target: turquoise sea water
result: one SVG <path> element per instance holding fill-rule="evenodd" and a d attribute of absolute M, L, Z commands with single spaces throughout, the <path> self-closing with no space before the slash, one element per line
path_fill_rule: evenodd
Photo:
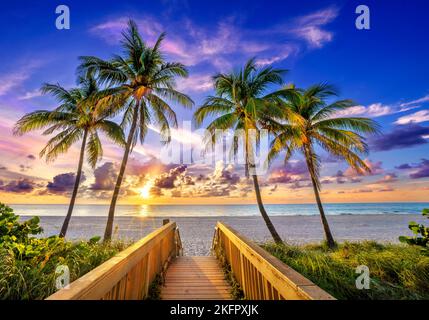
<path fill-rule="evenodd" d="M 126 216 L 130 217 L 134 216 L 161 217 L 196 217 L 200 216 L 204 217 L 217 216 L 259 216 L 259 212 L 256 205 L 118 205 L 116 212 L 116 216 Z M 423 208 L 429 208 L 429 203 L 337 203 L 335 204 L 325 204 L 325 210 L 327 215 L 382 214 L 419 214 Z M 268 213 L 272 216 L 315 215 L 319 213 L 315 204 L 267 204 L 265 206 Z M 67 211 L 67 205 L 11 205 L 17 214 L 31 216 L 35 215 L 42 216 L 64 216 Z M 73 214 L 75 216 L 107 216 L 108 209 L 108 205 L 76 205 Z"/>

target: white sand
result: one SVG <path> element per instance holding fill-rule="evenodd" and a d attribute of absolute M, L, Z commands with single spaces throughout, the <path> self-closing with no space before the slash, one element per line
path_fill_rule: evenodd
<path fill-rule="evenodd" d="M 423 222 L 422 216 L 409 214 L 381 214 L 379 215 L 349 215 L 327 216 L 336 241 L 346 241 L 375 240 L 385 242 L 397 242 L 400 235 L 411 235 L 407 227 L 409 221 Z M 209 255 L 215 224 L 219 220 L 228 224 L 246 236 L 257 242 L 270 240 L 270 235 L 261 217 L 173 217 L 171 221 L 176 221 L 179 228 L 184 248 L 184 254 L 189 255 Z M 273 223 L 284 240 L 295 244 L 302 243 L 317 242 L 323 239 L 323 231 L 320 223 L 319 216 L 294 216 L 272 217 Z M 114 225 L 118 227 L 115 237 L 137 240 L 162 225 L 162 218 L 128 217 L 116 217 Z M 87 239 L 96 235 L 103 236 L 106 218 L 97 217 L 73 217 L 68 231 L 67 238 L 72 239 Z M 45 231 L 44 235 L 49 236 L 58 233 L 64 217 L 41 217 L 41 223 Z"/>

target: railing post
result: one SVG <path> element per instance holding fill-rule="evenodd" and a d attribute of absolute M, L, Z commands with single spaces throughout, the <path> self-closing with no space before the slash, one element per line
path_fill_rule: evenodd
<path fill-rule="evenodd" d="M 242 253 L 240 250 L 239 255 L 241 271 L 241 285 L 243 289 L 243 292 L 246 292 L 246 284 L 247 286 L 245 279 L 245 273 L 244 258 Z"/>
<path fill-rule="evenodd" d="M 216 255 L 216 251 L 219 243 L 219 230 L 217 226 L 215 226 L 214 231 L 212 243 L 212 249 L 211 247 L 212 253 L 212 254 Z"/>
<path fill-rule="evenodd" d="M 182 256 L 183 254 L 183 249 L 181 240 L 179 230 L 180 229 L 176 228 L 174 234 L 175 246 L 175 250 L 176 256 Z"/>

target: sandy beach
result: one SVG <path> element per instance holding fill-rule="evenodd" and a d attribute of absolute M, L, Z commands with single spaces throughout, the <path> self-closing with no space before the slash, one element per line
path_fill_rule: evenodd
<path fill-rule="evenodd" d="M 338 241 L 351 241 L 374 240 L 384 242 L 398 242 L 398 235 L 410 235 L 408 228 L 408 222 L 412 220 L 420 222 L 424 220 L 421 215 L 407 214 L 380 214 L 378 215 L 347 215 L 329 216 L 329 221 L 334 235 Z M 184 248 L 184 255 L 209 255 L 215 225 L 217 221 L 223 221 L 254 241 L 260 242 L 270 240 L 269 234 L 261 217 L 236 217 L 226 216 L 224 217 L 175 217 L 170 219 L 176 222 L 179 228 Z M 272 217 L 272 220 L 283 239 L 290 243 L 295 244 L 317 242 L 323 240 L 323 232 L 318 215 L 310 216 L 294 216 Z M 162 218 L 134 217 L 116 217 L 115 222 L 115 237 L 123 239 L 136 240 L 141 238 L 162 225 Z M 67 238 L 72 239 L 87 239 L 93 236 L 103 235 L 106 218 L 100 217 L 73 217 L 68 231 Z M 41 223 L 44 229 L 44 235 L 48 236 L 56 234 L 62 225 L 63 217 L 46 217 L 41 217 Z"/>

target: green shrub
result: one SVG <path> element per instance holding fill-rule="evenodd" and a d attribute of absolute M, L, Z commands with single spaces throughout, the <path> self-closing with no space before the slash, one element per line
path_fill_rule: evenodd
<path fill-rule="evenodd" d="M 45 238 L 31 237 L 41 233 L 42 229 L 39 225 L 39 219 L 36 217 L 22 223 L 19 222 L 19 217 L 13 213 L 12 209 L 0 203 L 0 299 L 43 299 L 56 291 L 55 280 L 58 275 L 55 271 L 58 266 L 65 265 L 69 268 L 71 281 L 73 281 L 96 267 L 126 247 L 126 243 L 120 242 L 98 243 L 100 237 L 95 237 L 87 241 L 71 242 L 56 236 Z"/>
<path fill-rule="evenodd" d="M 4 204 L 0 203 L 0 245 L 9 242 L 14 242 L 25 243 L 29 239 L 29 235 L 36 235 L 42 233 L 43 229 L 39 225 L 40 220 L 38 217 L 34 217 L 22 223 L 19 222 L 19 216 L 15 215 L 12 209 Z"/>
<path fill-rule="evenodd" d="M 337 249 L 331 250 L 322 245 L 291 246 L 269 243 L 262 245 L 263 248 L 331 294 L 338 299 L 429 299 L 429 257 L 422 255 L 418 247 L 392 244 L 382 244 L 372 241 L 353 243 L 346 242 L 338 245 Z M 359 264 L 368 266 L 370 273 L 370 289 L 357 289 L 355 281 L 358 275 L 354 272 Z"/>
<path fill-rule="evenodd" d="M 402 236 L 399 237 L 399 240 L 404 243 L 411 245 L 416 245 L 422 247 L 422 253 L 429 255 L 429 227 L 424 226 L 423 224 L 419 224 L 413 221 L 412 220 L 409 224 L 408 228 L 414 233 L 414 237 Z M 429 209 L 424 209 L 421 214 L 429 219 Z"/>

